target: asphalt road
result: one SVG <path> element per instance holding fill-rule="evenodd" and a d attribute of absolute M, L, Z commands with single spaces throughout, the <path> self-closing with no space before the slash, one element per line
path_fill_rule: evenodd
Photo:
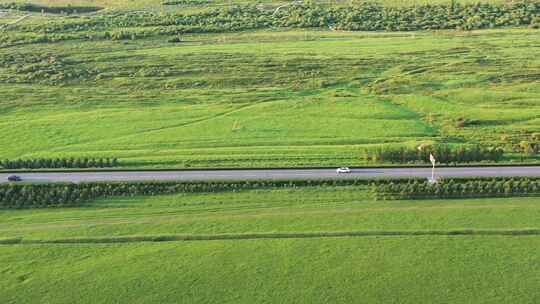
<path fill-rule="evenodd" d="M 76 182 L 113 181 L 148 181 L 152 180 L 169 181 L 173 180 L 186 181 L 231 180 L 245 180 L 310 179 L 367 178 L 395 178 L 414 177 L 427 178 L 431 177 L 431 168 L 376 168 L 374 169 L 354 169 L 348 174 L 337 174 L 334 169 L 281 169 L 225 170 L 174 171 L 126 171 L 104 172 L 63 172 L 35 173 L 0 173 L 0 182 L 6 182 L 9 175 L 19 175 L 24 181 L 37 182 Z M 436 177 L 515 177 L 524 176 L 529 177 L 540 176 L 540 167 L 528 166 L 530 167 L 463 167 L 441 168 L 436 169 Z"/>

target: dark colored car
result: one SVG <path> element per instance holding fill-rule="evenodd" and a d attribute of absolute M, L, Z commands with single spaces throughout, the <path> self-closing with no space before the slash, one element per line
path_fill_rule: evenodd
<path fill-rule="evenodd" d="M 21 177 L 16 175 L 12 175 L 7 177 L 8 181 L 13 182 L 15 182 L 22 181 Z"/>

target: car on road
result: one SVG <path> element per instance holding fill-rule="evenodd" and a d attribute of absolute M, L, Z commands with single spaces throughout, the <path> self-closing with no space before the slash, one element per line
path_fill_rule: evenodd
<path fill-rule="evenodd" d="M 19 176 L 15 175 L 11 175 L 7 177 L 7 180 L 11 182 L 17 182 L 22 181 L 22 178 Z"/>
<path fill-rule="evenodd" d="M 346 167 L 341 167 L 339 168 L 335 171 L 339 174 L 347 173 L 351 173 L 351 172 L 350 168 Z"/>

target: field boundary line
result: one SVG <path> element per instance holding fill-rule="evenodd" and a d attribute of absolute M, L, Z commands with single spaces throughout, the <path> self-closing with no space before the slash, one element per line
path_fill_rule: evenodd
<path fill-rule="evenodd" d="M 417 230 L 367 231 L 307 232 L 258 233 L 218 234 L 213 235 L 199 234 L 132 236 L 115 237 L 103 238 L 70 238 L 48 239 L 35 239 L 13 238 L 0 239 L 0 245 L 25 245 L 48 244 L 101 244 L 124 243 L 151 242 L 205 241 L 233 240 L 285 239 L 322 238 L 351 237 L 367 237 L 420 236 L 524 236 L 540 236 L 540 228 L 529 228 L 525 229 L 468 229 L 446 230 Z"/>

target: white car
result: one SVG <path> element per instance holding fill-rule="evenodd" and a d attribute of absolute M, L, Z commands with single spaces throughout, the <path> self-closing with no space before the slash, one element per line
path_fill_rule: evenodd
<path fill-rule="evenodd" d="M 346 167 L 341 167 L 336 170 L 336 171 L 338 174 L 347 173 L 351 173 L 351 172 L 350 168 Z"/>

